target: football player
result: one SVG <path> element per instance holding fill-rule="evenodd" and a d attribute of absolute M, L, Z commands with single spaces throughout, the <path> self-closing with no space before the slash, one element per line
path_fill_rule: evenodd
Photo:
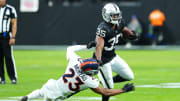
<path fill-rule="evenodd" d="M 25 101 L 37 98 L 41 98 L 44 97 L 44 100 L 47 101 L 60 101 L 66 99 L 79 92 L 88 88 L 90 88 L 95 92 L 102 95 L 111 96 L 127 92 L 134 90 L 134 85 L 132 84 L 127 84 L 121 89 L 106 89 L 99 86 L 99 82 L 98 79 L 94 78 L 93 76 L 99 72 L 99 65 L 96 60 L 97 59 L 90 58 L 82 60 L 81 57 L 76 54 L 75 51 L 76 51 L 88 48 L 87 47 L 86 45 L 74 45 L 76 46 L 71 46 L 67 48 L 67 55 L 68 65 L 66 70 L 62 77 L 61 77 L 57 80 L 51 79 L 45 84 L 44 84 L 42 88 L 34 91 L 26 96 L 23 97 L 19 100 L 21 101 Z"/>
<path fill-rule="evenodd" d="M 96 34 L 96 49 L 93 57 L 96 58 L 102 67 L 99 72 L 98 76 L 101 81 L 101 82 L 105 88 L 110 88 L 108 89 L 114 88 L 114 83 L 119 82 L 128 81 L 134 79 L 134 75 L 131 69 L 127 63 L 119 56 L 115 53 L 115 46 L 119 43 L 119 39 L 122 38 L 128 40 L 136 40 L 137 38 L 137 36 L 134 31 L 129 30 L 125 25 L 125 23 L 123 19 L 122 18 L 122 14 L 117 4 L 113 3 L 108 3 L 106 4 L 105 4 L 102 10 L 102 16 L 104 20 L 98 26 Z M 104 95 L 103 94 L 102 101 L 108 101 L 109 97 Z M 112 75 L 112 71 L 113 71 L 118 74 L 114 77 Z M 88 44 L 91 45 L 89 46 L 94 45 L 93 41 Z"/>

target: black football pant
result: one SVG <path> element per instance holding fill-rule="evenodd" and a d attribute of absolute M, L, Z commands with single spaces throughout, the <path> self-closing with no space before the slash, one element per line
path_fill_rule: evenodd
<path fill-rule="evenodd" d="M 0 76 L 1 80 L 5 80 L 5 69 L 4 67 L 6 63 L 6 68 L 8 75 L 11 80 L 17 80 L 17 77 L 15 65 L 13 54 L 12 46 L 9 45 L 9 38 L 4 38 L 0 37 Z"/>

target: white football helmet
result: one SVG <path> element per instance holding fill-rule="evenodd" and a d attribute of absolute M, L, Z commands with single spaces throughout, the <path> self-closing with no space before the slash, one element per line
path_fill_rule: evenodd
<path fill-rule="evenodd" d="M 102 11 L 102 15 L 104 20 L 109 23 L 115 24 L 119 24 L 119 20 L 120 22 L 122 18 L 122 14 L 117 4 L 113 3 L 108 3 L 103 7 Z"/>

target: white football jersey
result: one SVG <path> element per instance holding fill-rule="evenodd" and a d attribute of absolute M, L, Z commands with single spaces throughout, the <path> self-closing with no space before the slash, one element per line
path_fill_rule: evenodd
<path fill-rule="evenodd" d="M 62 96 L 66 98 L 67 98 L 78 92 L 82 90 L 84 90 L 88 88 L 97 88 L 99 85 L 99 81 L 95 78 L 88 75 L 82 74 L 79 68 L 80 63 L 81 59 L 79 58 L 77 58 L 76 62 L 72 62 L 77 64 L 69 64 L 67 69 L 63 76 L 57 81 L 58 84 L 56 85 L 60 86 L 57 88 L 60 88 L 62 92 Z"/>
<path fill-rule="evenodd" d="M 99 85 L 99 80 L 91 76 L 81 73 L 79 66 L 81 64 L 82 60 L 81 58 L 74 53 L 73 48 L 79 49 L 78 48 L 78 46 L 72 46 L 69 50 L 69 52 L 67 49 L 67 58 L 69 62 L 65 73 L 64 74 L 64 75 L 57 80 L 51 80 L 47 81 L 50 82 L 49 84 L 47 83 L 48 86 L 44 87 L 46 89 L 43 91 L 47 92 L 47 96 L 50 98 L 55 99 L 62 99 L 62 100 L 67 98 L 80 91 L 84 90 L 88 88 L 97 88 Z M 83 46 L 79 46 L 80 50 L 82 47 Z M 52 87 L 53 86 L 55 87 Z"/>

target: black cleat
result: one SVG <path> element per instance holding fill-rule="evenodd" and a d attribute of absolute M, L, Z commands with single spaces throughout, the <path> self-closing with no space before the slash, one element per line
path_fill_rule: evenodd
<path fill-rule="evenodd" d="M 12 80 L 11 84 L 12 83 L 13 84 L 17 84 L 17 81 L 16 80 Z"/>
<path fill-rule="evenodd" d="M 26 96 L 25 96 L 21 98 L 20 101 L 28 101 L 28 97 Z"/>
<path fill-rule="evenodd" d="M 6 84 L 6 82 L 4 81 L 0 81 L 0 84 Z"/>
<path fill-rule="evenodd" d="M 102 95 L 102 101 L 109 101 L 110 96 L 108 96 Z"/>

